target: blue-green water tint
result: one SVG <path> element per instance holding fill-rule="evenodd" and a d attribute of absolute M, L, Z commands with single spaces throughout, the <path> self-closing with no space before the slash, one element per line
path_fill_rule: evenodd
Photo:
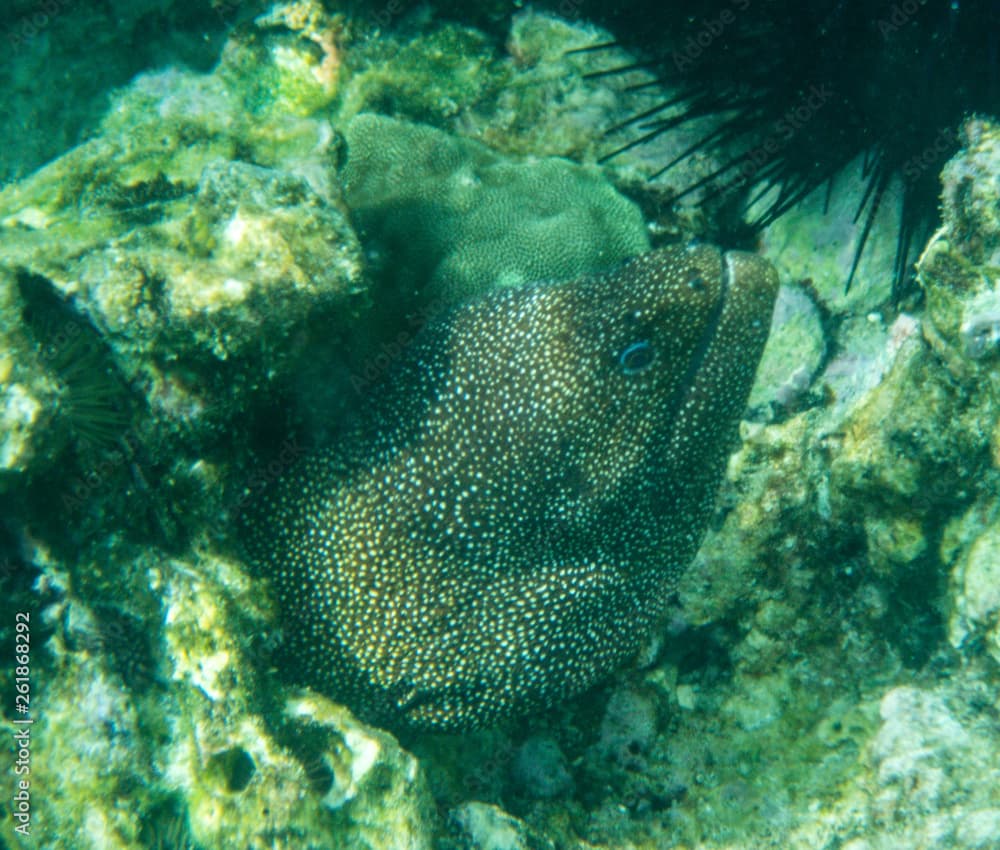
<path fill-rule="evenodd" d="M 0 845 L 22 846 L 17 780 L 29 782 L 31 842 L 47 847 L 487 847 L 493 830 L 524 846 L 791 847 L 991 847 L 1000 833 L 995 706 L 1000 655 L 997 352 L 990 329 L 999 299 L 993 8 L 987 4 L 819 3 L 771 17 L 783 4 L 660 4 L 639 14 L 598 2 L 518 10 L 511 4 L 389 4 L 75 3 L 17 0 L 4 11 L 6 129 L 0 197 L 0 594 L 0 692 L 13 720 L 19 678 L 30 680 L 30 748 L 3 763 Z M 665 425 L 720 400 L 719 389 L 753 365 L 736 345 L 699 386 L 703 355 L 684 372 L 686 391 L 661 392 L 692 322 L 703 330 L 697 350 L 732 337 L 683 298 L 665 324 L 623 310 L 632 288 L 612 269 L 631 252 L 707 239 L 729 249 L 759 247 L 738 211 L 757 176 L 786 188 L 756 208 L 781 209 L 860 147 L 866 149 L 834 187 L 763 230 L 759 246 L 781 270 L 785 300 L 749 410 L 739 400 L 698 433 Z M 891 212 L 893 171 L 908 199 L 902 231 L 920 268 L 902 284 L 873 229 L 848 297 L 840 297 L 874 203 Z M 319 577 L 303 591 L 294 561 L 252 565 L 242 536 L 262 493 L 293 487 L 264 547 L 293 549 Z M 387 132 L 405 178 L 349 182 L 363 126 Z M 646 575 L 656 591 L 635 592 L 611 623 L 592 579 Z M 422 281 L 441 260 L 477 276 L 464 294 Z M 667 507 L 688 486 L 706 490 L 696 521 L 682 527 Z M 715 176 L 677 205 L 679 193 L 727 165 L 746 167 L 747 186 Z M 757 93 L 717 137 L 714 113 L 748 91 Z M 17 661 L 15 611 L 29 616 L 30 659 Z M 800 115 L 821 75 L 834 75 L 831 98 Z M 716 273 L 687 278 L 689 299 L 710 297 Z M 510 594 L 471 589 L 469 575 L 505 579 Z M 492 488 L 476 507 L 462 495 L 477 472 Z M 289 682 L 288 660 L 313 672 L 314 691 Z M 611 149 L 651 132 L 655 137 L 598 166 Z M 600 74 L 654 55 L 657 69 Z M 446 534 L 474 520 L 490 539 Z M 487 726 L 446 736 L 412 726 Z M 867 163 L 868 198 L 847 179 Z M 664 476 L 670 458 L 688 458 L 685 475 Z M 314 617 L 331 585 L 344 598 Z M 629 238 L 608 240 L 608 214 Z M 351 715 L 399 730 L 402 742 Z"/>

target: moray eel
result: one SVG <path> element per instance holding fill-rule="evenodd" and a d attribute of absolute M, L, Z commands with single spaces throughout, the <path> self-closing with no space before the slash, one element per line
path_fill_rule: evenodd
<path fill-rule="evenodd" d="M 253 565 L 273 583 L 287 640 L 286 656 L 295 676 L 380 726 L 464 730 L 550 705 L 591 686 L 637 652 L 699 546 L 768 332 L 777 285 L 776 271 L 759 256 L 699 247 L 664 249 L 637 257 L 611 273 L 568 282 L 501 290 L 460 306 L 423 328 L 374 405 L 372 426 L 345 444 L 307 458 L 263 500 L 247 533 Z"/>

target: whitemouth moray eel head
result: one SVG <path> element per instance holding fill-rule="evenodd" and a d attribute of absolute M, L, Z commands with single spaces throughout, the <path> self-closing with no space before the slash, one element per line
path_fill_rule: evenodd
<path fill-rule="evenodd" d="M 701 246 L 648 253 L 603 276 L 497 292 L 459 307 L 423 329 L 376 404 L 375 424 L 363 438 L 306 460 L 263 501 L 247 533 L 252 561 L 273 583 L 288 640 L 287 656 L 299 678 L 378 724 L 460 730 L 551 704 L 591 686 L 636 651 L 699 546 L 768 332 L 777 286 L 776 271 L 761 257 Z"/>

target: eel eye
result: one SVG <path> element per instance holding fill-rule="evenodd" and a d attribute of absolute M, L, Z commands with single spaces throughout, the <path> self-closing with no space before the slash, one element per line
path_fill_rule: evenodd
<path fill-rule="evenodd" d="M 688 287 L 694 291 L 699 292 L 703 291 L 705 288 L 705 281 L 703 277 L 700 273 L 694 273 L 688 278 L 687 283 Z"/>
<path fill-rule="evenodd" d="M 619 357 L 619 364 L 626 375 L 633 375 L 645 370 L 654 362 L 656 354 L 650 341 L 642 340 L 627 346 L 621 353 Z"/>

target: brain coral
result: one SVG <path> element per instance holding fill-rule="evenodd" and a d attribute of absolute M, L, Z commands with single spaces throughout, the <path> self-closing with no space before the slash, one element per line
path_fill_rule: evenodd
<path fill-rule="evenodd" d="M 508 159 L 473 140 L 458 138 L 431 127 L 368 113 L 355 116 L 345 130 L 347 152 L 342 174 L 347 202 L 369 248 L 392 263 L 393 283 L 406 293 L 419 291 L 431 298 L 455 301 L 496 286 L 512 286 L 536 280 L 563 280 L 608 269 L 649 247 L 642 216 L 636 206 L 617 192 L 596 167 L 582 166 L 563 159 Z"/>

